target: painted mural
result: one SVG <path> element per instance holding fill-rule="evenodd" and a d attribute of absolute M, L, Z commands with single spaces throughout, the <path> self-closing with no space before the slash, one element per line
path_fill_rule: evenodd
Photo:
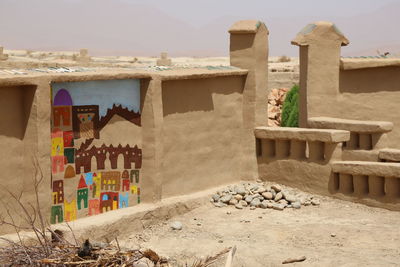
<path fill-rule="evenodd" d="M 110 81 L 97 81 L 56 83 L 52 84 L 51 156 L 52 176 L 52 191 L 51 224 L 67 221 L 72 221 L 82 217 L 95 215 L 109 211 L 123 208 L 140 203 L 140 173 L 142 162 L 142 142 L 140 104 L 140 80 L 114 80 Z"/>

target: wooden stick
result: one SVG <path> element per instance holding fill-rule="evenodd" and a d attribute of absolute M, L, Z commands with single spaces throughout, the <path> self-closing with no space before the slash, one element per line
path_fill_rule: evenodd
<path fill-rule="evenodd" d="M 232 266 L 233 258 L 236 252 L 236 246 L 235 246 L 233 247 L 232 247 L 228 254 L 227 259 L 225 266 L 226 267 L 230 267 Z"/>
<path fill-rule="evenodd" d="M 297 258 L 290 258 L 283 261 L 282 264 L 287 264 L 297 262 L 301 262 L 306 260 L 306 257 L 304 256 Z"/>

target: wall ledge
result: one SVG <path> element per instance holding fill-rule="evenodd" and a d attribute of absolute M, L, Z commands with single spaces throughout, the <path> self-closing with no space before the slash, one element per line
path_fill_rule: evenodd
<path fill-rule="evenodd" d="M 331 163 L 333 173 L 344 173 L 354 175 L 368 175 L 388 177 L 400 177 L 400 163 L 371 162 L 363 161 L 335 161 Z"/>
<path fill-rule="evenodd" d="M 353 120 L 336 118 L 328 117 L 314 117 L 308 119 L 308 126 L 312 128 L 327 129 L 338 129 L 345 130 L 353 132 L 366 133 L 379 133 L 390 132 L 393 128 L 393 123 L 385 121 L 371 121 Z"/>
<path fill-rule="evenodd" d="M 347 70 L 362 69 L 366 68 L 387 67 L 400 67 L 400 58 L 342 58 L 340 61 L 340 69 L 343 70 Z"/>
<path fill-rule="evenodd" d="M 298 128 L 280 127 L 255 127 L 254 133 L 256 138 L 265 139 L 289 139 L 303 141 L 315 141 L 331 143 L 336 143 L 345 142 L 350 139 L 350 132 L 341 130 L 319 129 Z"/>

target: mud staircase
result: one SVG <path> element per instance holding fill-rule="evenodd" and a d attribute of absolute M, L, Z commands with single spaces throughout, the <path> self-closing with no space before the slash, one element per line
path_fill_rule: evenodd
<path fill-rule="evenodd" d="M 368 121 L 352 120 L 324 117 L 315 117 L 308 120 L 308 128 L 258 127 L 253 130 L 257 141 L 257 156 L 260 178 L 294 186 L 307 191 L 332 195 L 344 199 L 396 210 L 400 210 L 400 150 L 388 148 L 388 134 L 393 128 L 393 123 L 381 121 Z"/>
<path fill-rule="evenodd" d="M 350 132 L 350 140 L 342 144 L 342 161 L 332 161 L 331 164 L 333 175 L 333 189 L 337 192 L 342 194 L 359 198 L 368 198 L 383 202 L 398 202 L 400 198 L 400 150 L 387 148 L 388 144 L 388 139 L 387 135 L 393 128 L 393 123 L 382 121 L 369 121 L 351 120 L 323 117 L 318 117 L 307 120 L 310 128 L 344 130 Z"/>

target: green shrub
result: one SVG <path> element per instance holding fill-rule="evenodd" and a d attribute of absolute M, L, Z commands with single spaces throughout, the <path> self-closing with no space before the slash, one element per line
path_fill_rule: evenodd
<path fill-rule="evenodd" d="M 283 104 L 282 113 L 281 126 L 284 127 L 298 127 L 299 125 L 299 108 L 298 104 L 299 100 L 299 86 L 295 84 L 287 94 L 285 100 Z"/>

